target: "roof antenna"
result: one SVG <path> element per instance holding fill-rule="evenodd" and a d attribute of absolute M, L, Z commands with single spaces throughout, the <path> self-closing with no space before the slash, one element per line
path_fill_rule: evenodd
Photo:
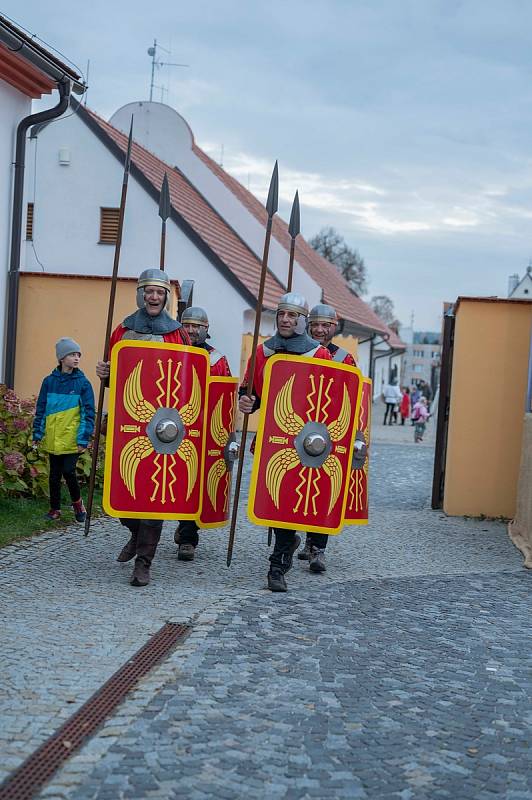
<path fill-rule="evenodd" d="M 222 142 L 221 146 L 220 161 L 220 167 L 223 167 L 224 155 L 224 146 Z"/>
<path fill-rule="evenodd" d="M 188 67 L 191 65 L 172 62 L 165 62 L 160 60 L 157 56 L 157 49 L 162 50 L 167 53 L 170 53 L 170 51 L 158 44 L 156 39 L 154 39 L 153 46 L 149 47 L 147 51 L 148 55 L 150 56 L 152 61 L 151 66 L 151 73 L 150 90 L 149 101 L 152 102 L 154 87 L 159 89 L 164 88 L 155 84 L 154 80 L 155 76 L 155 67 L 159 69 L 164 66 L 184 67 Z"/>

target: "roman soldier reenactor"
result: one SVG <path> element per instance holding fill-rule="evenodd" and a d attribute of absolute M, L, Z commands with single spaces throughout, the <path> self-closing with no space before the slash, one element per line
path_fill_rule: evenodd
<path fill-rule="evenodd" d="M 352 355 L 346 350 L 333 343 L 332 340 L 338 330 L 338 318 L 336 310 L 330 304 L 318 304 L 311 309 L 308 319 L 308 327 L 310 335 L 328 349 L 333 361 L 357 367 L 357 363 Z M 326 571 L 325 556 L 325 550 L 328 540 L 328 535 L 313 532 L 307 534 L 304 548 L 298 554 L 298 560 L 309 560 L 309 568 L 311 572 L 320 573 Z"/>
<path fill-rule="evenodd" d="M 171 284 L 167 273 L 159 269 L 147 269 L 142 272 L 137 283 L 137 311 L 127 317 L 113 332 L 110 339 L 109 356 L 113 348 L 118 342 L 128 339 L 189 345 L 191 340 L 179 321 L 171 317 L 167 310 L 171 289 Z M 130 583 L 134 586 L 146 586 L 149 582 L 149 571 L 161 534 L 163 521 L 159 519 L 129 519 L 120 517 L 120 521 L 131 533 L 130 538 L 117 557 L 118 562 L 127 562 L 135 557 L 135 564 Z M 104 380 L 109 379 L 110 369 L 110 361 L 98 361 L 96 369 L 98 377 Z"/>
<path fill-rule="evenodd" d="M 246 395 L 250 365 L 248 361 L 246 373 L 240 389 L 239 407 L 241 412 L 247 414 L 252 413 L 259 408 L 262 394 L 265 367 L 269 357 L 278 354 L 288 354 L 292 356 L 304 356 L 331 361 L 331 356 L 328 350 L 307 334 L 308 303 L 301 294 L 290 292 L 281 297 L 277 306 L 276 323 L 277 330 L 274 336 L 267 340 L 257 348 L 253 385 L 251 398 Z M 285 575 L 292 566 L 293 556 L 300 543 L 300 537 L 292 530 L 274 527 L 275 543 L 270 559 L 270 568 L 268 574 L 268 588 L 275 592 L 287 592 Z"/>
<path fill-rule="evenodd" d="M 318 304 L 311 309 L 308 319 L 308 326 L 310 335 L 328 349 L 331 354 L 332 360 L 340 363 L 344 363 L 356 367 L 357 363 L 353 356 L 346 350 L 333 343 L 332 340 L 336 334 L 338 327 L 338 317 L 336 311 L 332 306 L 325 304 Z"/>
<path fill-rule="evenodd" d="M 227 358 L 206 341 L 209 337 L 209 322 L 207 312 L 202 307 L 192 306 L 185 310 L 181 316 L 181 322 L 190 339 L 191 345 L 206 350 L 209 356 L 211 377 L 231 377 L 231 373 Z M 185 520 L 180 522 L 174 536 L 174 540 L 178 547 L 178 559 L 184 561 L 190 561 L 194 559 L 195 550 L 199 542 L 198 532 L 199 528 L 194 520 Z"/>

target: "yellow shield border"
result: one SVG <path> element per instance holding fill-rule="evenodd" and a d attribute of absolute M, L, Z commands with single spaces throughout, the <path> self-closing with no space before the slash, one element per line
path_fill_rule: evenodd
<path fill-rule="evenodd" d="M 115 420 L 115 410 L 117 389 L 116 382 L 111 379 L 116 372 L 119 352 L 125 347 L 141 349 L 156 349 L 163 352 L 193 352 L 205 359 L 206 364 L 207 386 L 209 377 L 210 364 L 208 355 L 205 349 L 171 343 L 147 341 L 131 339 L 124 339 L 113 347 L 111 355 L 111 374 L 108 413 L 108 419 L 104 476 L 103 509 L 109 516 L 126 518 L 176 520 L 197 519 L 203 498 L 203 476 L 201 468 L 204 462 L 205 434 L 208 395 L 206 390 L 203 402 L 203 425 L 201 433 L 202 441 L 199 473 L 197 478 L 200 482 L 199 491 L 199 503 L 197 511 L 189 514 L 165 512 L 137 512 L 129 510 L 126 512 L 113 508 L 110 501 L 110 491 L 113 460 L 108 457 L 108 453 L 113 452 L 113 436 Z"/>
<path fill-rule="evenodd" d="M 229 505 L 229 513 L 228 518 L 224 521 L 218 521 L 209 523 L 205 522 L 201 519 L 202 510 L 196 520 L 200 529 L 206 529 L 223 528 L 229 523 L 230 511 L 230 503 Z M 220 383 L 233 384 L 237 391 L 237 400 L 238 398 L 238 387 L 240 382 L 238 378 L 234 377 L 223 377 L 215 376 L 208 379 L 208 389 L 214 383 Z M 203 498 L 205 494 L 205 477 L 206 447 L 204 447 L 202 463 L 202 504 L 201 508 L 203 511 Z M 236 403 L 233 420 L 233 428 L 236 417 Z M 229 489 L 230 496 L 232 479 L 230 476 Z M 211 422 L 206 419 L 206 427 Z M 207 433 L 204 440 L 207 441 Z M 234 434 L 234 431 L 229 432 Z"/>
<path fill-rule="evenodd" d="M 359 369 L 350 365 L 303 356 L 294 357 L 289 355 L 280 354 L 268 357 L 264 373 L 263 390 L 252 471 L 250 483 L 247 512 L 250 520 L 256 525 L 295 530 L 325 533 L 329 535 L 338 535 L 343 530 L 350 470 L 345 477 L 343 490 L 341 522 L 338 527 L 334 529 L 293 522 L 282 523 L 277 520 L 272 520 L 260 518 L 255 515 L 253 510 L 254 500 L 258 488 L 257 483 L 265 425 L 265 417 L 268 400 L 271 372 L 274 365 L 280 361 L 290 361 L 298 364 L 307 363 L 315 367 L 317 363 L 325 364 L 329 369 L 352 372 L 359 376 L 359 384 L 355 408 L 354 419 L 358 421 L 361 399 L 363 375 Z M 355 423 L 352 431 L 348 450 L 352 454 L 357 427 Z"/>
<path fill-rule="evenodd" d="M 368 525 L 369 521 L 369 451 L 371 439 L 372 407 L 372 387 L 373 381 L 369 378 L 363 376 L 362 383 L 370 386 L 370 394 L 368 406 L 368 414 L 369 418 L 368 423 L 368 441 L 366 442 L 368 449 L 368 454 L 366 460 L 365 466 L 367 465 L 368 470 L 366 474 L 366 490 L 368 498 L 368 516 L 364 518 L 353 519 L 346 516 L 344 521 L 346 525 L 352 526 L 357 525 Z M 360 430 L 359 425 L 359 419 L 357 415 L 357 430 Z M 355 470 L 350 471 L 350 481 Z M 359 408 L 359 414 L 360 416 L 361 405 Z"/>

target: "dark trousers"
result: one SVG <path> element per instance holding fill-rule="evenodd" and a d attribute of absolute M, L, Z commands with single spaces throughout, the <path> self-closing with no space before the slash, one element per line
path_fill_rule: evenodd
<path fill-rule="evenodd" d="M 178 529 L 179 533 L 179 544 L 190 544 L 195 547 L 198 547 L 199 537 L 198 532 L 199 528 L 194 520 L 188 520 L 184 521 L 180 521 Z"/>
<path fill-rule="evenodd" d="M 136 548 L 136 557 L 141 560 L 149 567 L 154 557 L 161 536 L 163 521 L 159 520 L 136 519 L 120 518 L 120 522 L 129 529 Z"/>
<path fill-rule="evenodd" d="M 384 420 L 383 424 L 386 425 L 387 423 L 388 416 L 389 414 L 389 422 L 388 424 L 391 425 L 392 423 L 393 412 L 395 405 L 395 403 L 386 403 L 386 407 L 385 411 Z"/>
<path fill-rule="evenodd" d="M 327 545 L 329 537 L 327 534 L 319 533 L 315 532 L 307 533 L 307 537 L 310 541 L 311 546 L 321 550 L 325 549 Z"/>
<path fill-rule="evenodd" d="M 79 455 L 78 453 L 62 455 L 49 454 L 49 460 L 50 464 L 49 477 L 50 505 L 51 509 L 56 510 L 60 510 L 61 506 L 61 479 L 64 477 L 73 503 L 80 499 L 80 490 L 76 475 L 76 465 Z"/>
<path fill-rule="evenodd" d="M 295 536 L 296 532 L 292 530 L 274 528 L 275 541 L 274 548 L 269 558 L 271 565 L 270 569 L 276 568 L 281 570 L 282 574 L 286 574 L 292 566 L 293 560 L 293 549 L 295 542 Z"/>

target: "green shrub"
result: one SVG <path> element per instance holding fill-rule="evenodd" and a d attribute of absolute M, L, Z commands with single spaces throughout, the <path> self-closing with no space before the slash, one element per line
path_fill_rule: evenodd
<path fill-rule="evenodd" d="M 0 497 L 46 497 L 48 493 L 48 475 L 49 461 L 46 453 L 32 447 L 32 432 L 36 398 L 20 399 L 15 392 L 0 383 Z M 81 454 L 77 463 L 77 475 L 81 484 L 88 483 L 91 468 L 92 446 Z M 104 450 L 104 438 L 101 436 L 95 484 L 98 488 L 103 485 Z"/>

